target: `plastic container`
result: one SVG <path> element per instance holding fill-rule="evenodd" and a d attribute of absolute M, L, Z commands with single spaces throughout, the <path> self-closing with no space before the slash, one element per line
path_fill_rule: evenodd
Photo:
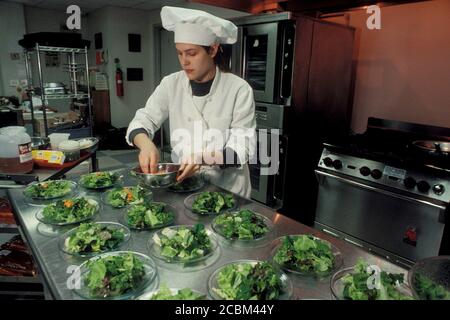
<path fill-rule="evenodd" d="M 68 133 L 53 133 L 48 135 L 48 136 L 50 139 L 50 141 L 52 150 L 57 150 L 60 143 L 69 139 L 70 134 Z"/>
<path fill-rule="evenodd" d="M 33 169 L 33 164 L 31 142 L 31 137 L 26 132 L 25 127 L 17 126 L 10 126 L 8 127 L 0 128 L 0 172 L 13 173 L 18 173 L 18 174 L 31 172 Z"/>
<path fill-rule="evenodd" d="M 68 141 L 64 141 L 59 144 L 58 149 L 64 153 L 65 155 L 65 162 L 70 162 L 78 160 L 80 157 L 80 145 L 78 141 L 70 140 L 66 140 Z"/>

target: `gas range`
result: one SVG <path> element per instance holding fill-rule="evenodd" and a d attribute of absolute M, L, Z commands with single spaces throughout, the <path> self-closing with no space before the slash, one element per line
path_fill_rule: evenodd
<path fill-rule="evenodd" d="M 334 172 L 341 175 L 346 175 L 371 184 L 377 184 L 389 188 L 412 194 L 419 198 L 430 199 L 440 202 L 450 203 L 450 174 L 440 168 L 437 168 L 425 165 L 420 166 L 416 163 L 412 165 L 403 159 L 403 163 L 400 161 L 393 161 L 389 156 L 385 155 L 384 160 L 378 153 L 374 156 L 377 160 L 372 160 L 369 154 L 352 155 L 352 152 L 346 152 L 344 147 L 325 143 L 323 152 L 320 159 L 318 166 L 328 171 Z"/>
<path fill-rule="evenodd" d="M 450 141 L 450 129 L 433 127 L 378 119 L 369 119 L 369 126 L 364 134 L 345 137 L 344 139 L 326 142 L 323 146 L 323 151 L 315 171 L 319 186 L 314 227 L 318 229 L 386 258 L 395 263 L 408 267 L 420 259 L 450 253 L 450 158 L 448 153 L 423 152 L 414 147 L 414 141 L 439 139 L 445 141 Z"/>

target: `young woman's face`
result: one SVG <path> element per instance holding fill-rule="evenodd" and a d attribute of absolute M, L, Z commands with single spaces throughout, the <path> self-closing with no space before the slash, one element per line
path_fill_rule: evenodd
<path fill-rule="evenodd" d="M 176 43 L 176 48 L 178 56 L 179 61 L 182 68 L 185 72 L 189 79 L 192 80 L 201 82 L 209 80 L 208 77 L 212 74 L 214 74 L 215 68 L 214 57 L 217 52 L 217 45 L 213 45 L 209 53 L 201 46 L 197 45 L 191 44 Z"/>

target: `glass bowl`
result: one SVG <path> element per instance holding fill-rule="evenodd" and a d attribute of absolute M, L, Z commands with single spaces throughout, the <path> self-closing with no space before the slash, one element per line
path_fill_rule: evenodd
<path fill-rule="evenodd" d="M 208 280 L 208 292 L 211 298 L 215 300 L 224 300 L 214 289 L 219 288 L 218 283 L 218 276 L 221 271 L 226 267 L 230 265 L 238 265 L 251 264 L 252 266 L 264 261 L 254 260 L 238 260 L 223 265 L 214 271 L 210 276 Z M 288 276 L 276 267 L 274 267 L 280 280 L 281 280 L 283 288 L 283 293 L 279 296 L 279 300 L 291 300 L 293 293 L 293 285 L 291 281 Z"/>
<path fill-rule="evenodd" d="M 315 271 L 308 272 L 297 269 L 290 266 L 278 264 L 274 259 L 274 257 L 278 251 L 283 242 L 286 237 L 293 237 L 304 236 L 302 235 L 288 235 L 277 238 L 273 241 L 271 245 L 271 255 L 273 263 L 278 265 L 282 269 L 287 272 L 300 276 L 314 277 L 318 279 L 327 277 L 332 274 L 342 266 L 343 260 L 341 252 L 334 245 L 327 241 L 323 239 L 313 236 L 314 240 L 319 241 L 328 245 L 331 249 L 334 259 L 333 267 L 326 271 L 322 272 L 313 272 Z"/>
<path fill-rule="evenodd" d="M 273 232 L 273 228 L 274 226 L 271 220 L 263 215 L 251 210 L 253 214 L 259 218 L 264 222 L 268 229 L 268 230 L 265 234 L 255 238 L 250 239 L 240 238 L 237 236 L 227 237 L 224 232 L 224 229 L 222 225 L 217 223 L 217 221 L 221 216 L 228 215 L 237 215 L 239 211 L 230 212 L 226 212 L 214 218 L 211 224 L 212 230 L 218 235 L 220 240 L 226 244 L 231 246 L 250 247 L 258 247 L 264 245 L 268 242 L 270 234 Z"/>
<path fill-rule="evenodd" d="M 155 290 L 148 292 L 145 293 L 138 298 L 140 300 L 151 300 L 152 297 L 159 292 L 160 289 L 156 290 Z M 206 294 L 200 292 L 196 290 L 191 289 L 193 293 L 195 293 L 203 296 L 198 299 L 195 300 L 205 300 L 207 299 Z M 174 295 L 178 293 L 178 291 L 182 289 L 183 288 L 168 288 L 171 294 Z"/>
<path fill-rule="evenodd" d="M 416 299 L 427 300 L 450 300 L 450 256 L 437 256 L 420 260 L 415 263 L 408 273 L 408 281 L 411 287 L 413 294 Z"/>
<path fill-rule="evenodd" d="M 93 214 L 89 216 L 79 219 L 75 221 L 66 222 L 64 221 L 57 221 L 51 220 L 44 216 L 43 212 L 44 210 L 47 206 L 51 206 L 55 204 L 55 202 L 51 203 L 45 207 L 41 209 L 36 212 L 36 219 L 42 223 L 54 226 L 65 226 L 73 224 L 77 224 L 86 221 L 93 219 L 98 213 L 100 210 L 100 203 L 95 199 L 87 197 L 82 197 L 91 202 L 93 201 L 96 203 L 95 206 L 96 208 Z"/>
<path fill-rule="evenodd" d="M 134 299 L 141 295 L 144 290 L 152 290 L 152 288 L 156 288 L 158 284 L 157 268 L 153 260 L 149 257 L 141 253 L 128 251 L 116 251 L 102 254 L 94 257 L 81 264 L 79 268 L 80 278 L 79 287 L 74 289 L 74 292 L 79 296 L 84 299 L 116 300 Z M 88 274 L 89 270 L 87 266 L 90 262 L 110 256 L 118 256 L 128 254 L 128 252 L 132 254 L 142 262 L 144 267 L 145 273 L 143 277 L 136 287 L 120 295 L 114 296 L 103 296 L 93 295 L 90 291 L 85 282 L 85 280 Z"/>
<path fill-rule="evenodd" d="M 143 203 L 145 201 L 151 201 L 153 198 L 153 194 L 151 190 L 145 189 L 141 187 L 139 186 L 125 186 L 123 187 L 118 187 L 105 191 L 101 196 L 101 201 L 105 204 L 113 208 L 118 209 L 126 207 L 131 205 Z M 126 188 L 130 189 L 136 187 L 140 187 L 144 192 L 144 198 L 139 201 L 131 202 L 124 205 L 115 206 L 110 203 L 109 198 L 112 193 L 112 192 L 121 190 Z"/>
<path fill-rule="evenodd" d="M 124 224 L 128 226 L 130 229 L 137 230 L 153 230 L 158 229 L 169 226 L 170 225 L 174 223 L 175 219 L 176 209 L 172 206 L 166 203 L 162 202 L 152 202 L 149 204 L 163 204 L 165 207 L 165 212 L 167 212 L 171 213 L 172 217 L 170 220 L 165 223 L 152 226 L 146 225 L 145 227 L 141 227 L 130 225 L 128 219 L 129 212 L 133 207 L 134 206 L 130 206 L 128 210 L 125 211 L 123 215 L 123 220 Z"/>
<path fill-rule="evenodd" d="M 79 180 L 79 185 L 86 189 L 91 190 L 97 190 L 97 191 L 106 189 L 118 186 L 122 183 L 123 175 L 121 175 L 117 172 L 101 171 L 103 172 L 94 172 L 87 174 L 82 175 Z M 90 186 L 86 185 L 85 179 L 89 176 L 93 176 L 97 174 L 103 173 L 107 172 L 111 174 L 112 178 L 112 183 L 110 183 L 98 186 Z"/>
<path fill-rule="evenodd" d="M 127 245 L 131 237 L 131 233 L 129 229 L 125 226 L 121 224 L 113 222 L 95 222 L 94 224 L 103 226 L 111 229 L 118 230 L 122 230 L 124 234 L 124 238 L 116 247 L 95 252 L 75 252 L 69 251 L 66 245 L 66 241 L 68 241 L 68 238 L 75 234 L 78 231 L 79 227 L 77 227 L 67 232 L 60 237 L 59 242 L 59 247 L 61 251 L 69 255 L 80 257 L 91 257 L 102 253 L 114 251 L 119 251 L 124 249 Z"/>
<path fill-rule="evenodd" d="M 202 256 L 187 260 L 176 257 L 172 258 L 161 255 L 161 246 L 156 243 L 152 238 L 149 239 L 148 244 L 150 255 L 158 261 L 163 263 L 174 264 L 178 264 L 187 267 L 195 267 L 197 263 L 203 262 L 213 255 L 218 249 L 218 244 L 216 239 L 210 230 L 205 229 L 211 243 L 211 250 L 206 254 Z M 166 229 L 170 229 L 176 231 L 181 228 L 187 228 L 191 229 L 195 226 L 191 225 L 178 225 L 176 226 L 168 227 L 158 231 L 154 234 L 160 238 L 163 237 L 162 232 Z"/>
<path fill-rule="evenodd" d="M 233 196 L 234 202 L 233 206 L 231 208 L 227 208 L 223 209 L 218 212 L 197 213 L 193 211 L 192 206 L 197 197 L 201 195 L 204 192 L 199 192 L 191 195 L 185 198 L 184 203 L 185 208 L 195 217 L 210 216 L 216 216 L 222 213 L 226 212 L 231 211 L 237 208 L 237 201 L 236 197 L 232 194 L 231 193 L 221 192 L 223 194 L 229 194 Z"/>
<path fill-rule="evenodd" d="M 354 266 L 352 267 L 344 268 L 334 273 L 330 280 L 330 283 L 332 298 L 336 300 L 345 300 L 343 293 L 345 285 L 342 279 L 346 275 L 354 273 Z M 396 286 L 397 291 L 402 294 L 407 296 L 413 299 L 413 295 L 410 288 L 407 284 L 403 283 Z"/>
<path fill-rule="evenodd" d="M 181 182 L 180 183 L 176 183 L 168 187 L 168 191 L 170 191 L 176 193 L 188 193 L 197 191 L 203 188 L 205 185 L 204 179 L 199 175 L 195 175 L 185 179 Z"/>
<path fill-rule="evenodd" d="M 37 201 L 42 200 L 51 200 L 68 196 L 72 195 L 73 196 L 76 192 L 78 187 L 77 183 L 69 180 L 49 180 L 51 181 L 41 182 L 35 182 L 28 185 L 23 192 L 23 195 L 29 200 L 33 200 Z M 31 188 L 36 185 L 50 184 L 54 184 L 52 183 L 62 183 L 67 184 L 69 188 L 63 192 L 60 193 L 54 196 L 50 196 L 44 197 L 34 196 L 30 195 L 30 188 Z"/>

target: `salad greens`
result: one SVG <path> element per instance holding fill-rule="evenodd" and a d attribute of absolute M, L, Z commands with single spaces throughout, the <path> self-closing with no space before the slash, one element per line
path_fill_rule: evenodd
<path fill-rule="evenodd" d="M 204 300 L 206 296 L 196 292 L 189 288 L 185 288 L 177 290 L 174 294 L 171 289 L 170 289 L 165 285 L 161 285 L 161 287 L 158 291 L 150 297 L 150 300 Z"/>
<path fill-rule="evenodd" d="M 93 260 L 87 261 L 87 272 L 84 281 L 89 290 L 91 296 L 96 297 L 115 297 L 126 293 L 139 286 L 145 275 L 145 269 L 143 263 L 133 253 L 125 253 L 127 254 L 115 255 L 111 255 Z"/>
<path fill-rule="evenodd" d="M 227 239 L 256 239 L 265 235 L 269 230 L 264 219 L 250 210 L 241 210 L 234 213 L 229 212 L 222 214 L 214 219 L 213 225 L 216 230 Z"/>
<path fill-rule="evenodd" d="M 200 214 L 217 213 L 223 210 L 233 208 L 235 204 L 235 200 L 231 194 L 227 194 L 220 192 L 210 192 L 206 191 L 197 196 L 194 201 L 192 205 L 192 212 Z"/>
<path fill-rule="evenodd" d="M 201 187 L 202 183 L 201 178 L 200 178 L 196 176 L 192 176 L 183 180 L 183 181 L 170 186 L 169 190 L 176 192 L 187 192 L 195 190 Z"/>
<path fill-rule="evenodd" d="M 45 219 L 52 222 L 69 223 L 81 221 L 86 219 L 94 215 L 98 209 L 98 204 L 95 200 L 91 199 L 87 199 L 83 197 L 78 198 L 59 200 L 52 203 L 48 205 L 44 208 L 42 213 Z"/>
<path fill-rule="evenodd" d="M 132 187 L 121 187 L 115 188 L 107 192 L 106 198 L 106 202 L 112 206 L 116 208 L 123 207 L 129 204 L 139 204 L 144 202 L 144 198 L 146 194 L 146 190 L 140 186 L 136 186 Z"/>
<path fill-rule="evenodd" d="M 446 290 L 443 286 L 436 283 L 429 278 L 421 274 L 416 274 L 414 278 L 414 288 L 416 292 L 420 299 L 425 300 L 450 300 L 450 291 Z"/>
<path fill-rule="evenodd" d="M 276 269 L 269 262 L 259 262 L 253 266 L 251 263 L 242 263 L 230 264 L 224 267 L 219 272 L 217 276 L 217 288 L 211 288 L 222 298 L 228 300 L 277 300 L 284 292 L 284 288 L 283 283 Z"/>
<path fill-rule="evenodd" d="M 174 213 L 168 210 L 168 207 L 163 203 L 155 203 L 150 202 L 141 204 L 134 205 L 127 211 L 126 218 L 128 225 L 134 228 L 142 229 L 145 228 L 155 228 L 159 226 L 163 226 L 171 223 L 174 219 Z"/>
<path fill-rule="evenodd" d="M 196 224 L 191 228 L 182 226 L 174 228 L 164 228 L 159 234 L 157 233 L 153 236 L 153 240 L 161 249 L 160 256 L 185 262 L 206 256 L 212 252 L 212 244 L 203 224 Z"/>
<path fill-rule="evenodd" d="M 65 240 L 65 247 L 68 252 L 77 253 L 87 253 L 107 251 L 115 248 L 124 240 L 125 234 L 122 229 L 114 228 L 108 226 L 95 223 L 83 223 L 68 237 Z"/>
<path fill-rule="evenodd" d="M 106 172 L 95 172 L 83 175 L 80 180 L 81 185 L 87 188 L 103 188 L 113 186 L 119 178 L 117 174 L 115 173 L 108 172 L 104 171 Z"/>
<path fill-rule="evenodd" d="M 307 273 L 314 273 L 318 274 L 328 272 L 334 267 L 335 259 L 329 243 L 316 238 L 311 235 L 300 235 L 298 236 L 289 236 L 283 237 L 283 239 L 273 258 L 275 262 L 281 266 L 290 270 Z"/>
<path fill-rule="evenodd" d="M 24 192 L 27 196 L 35 198 L 55 198 L 65 196 L 71 192 L 71 183 L 68 181 L 58 180 L 54 180 L 56 181 L 51 181 L 34 184 L 27 187 Z"/>
<path fill-rule="evenodd" d="M 373 276 L 375 272 L 368 269 L 369 265 L 364 260 L 360 259 L 354 268 L 353 273 L 346 274 L 341 280 L 344 284 L 343 295 L 344 299 L 357 300 L 412 300 L 412 297 L 401 293 L 398 289 L 398 285 L 402 284 L 404 280 L 404 274 L 394 274 L 383 271 L 380 274 L 379 289 L 377 289 L 375 282 L 372 289 L 368 288 L 371 281 L 370 277 L 377 279 Z"/>

